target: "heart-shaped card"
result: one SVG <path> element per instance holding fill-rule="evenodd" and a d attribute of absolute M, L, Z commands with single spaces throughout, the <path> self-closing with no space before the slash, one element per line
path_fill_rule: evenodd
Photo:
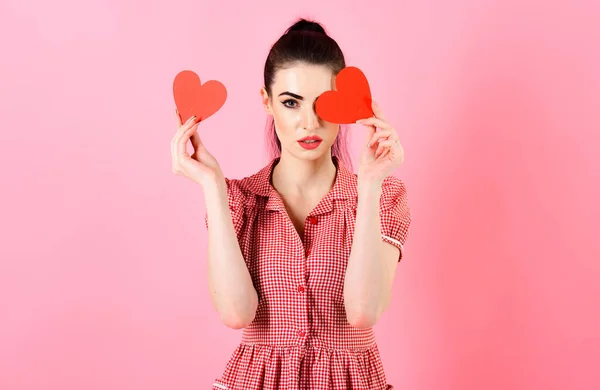
<path fill-rule="evenodd" d="M 336 90 L 328 91 L 321 94 L 317 99 L 315 108 L 318 116 L 326 121 L 339 124 L 347 124 L 354 123 L 358 120 L 368 118 L 374 116 L 372 108 L 372 98 L 369 84 L 365 75 L 358 67 L 346 67 L 338 73 L 336 80 Z"/>
<path fill-rule="evenodd" d="M 198 75 L 194 72 L 190 70 L 184 70 L 177 74 L 173 83 L 173 94 L 176 106 L 183 124 L 187 120 L 192 116 L 196 116 L 198 121 L 203 121 L 218 111 L 225 103 L 227 96 L 227 92 L 225 87 L 221 82 L 214 80 L 210 80 L 202 85 Z"/>

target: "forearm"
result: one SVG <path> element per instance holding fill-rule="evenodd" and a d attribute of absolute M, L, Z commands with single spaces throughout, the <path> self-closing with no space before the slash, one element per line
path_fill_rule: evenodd
<path fill-rule="evenodd" d="M 212 303 L 220 315 L 223 322 L 228 326 L 235 329 L 239 329 L 248 325 L 254 318 L 258 303 L 257 293 L 239 245 L 228 204 L 226 181 L 222 178 L 211 184 L 205 186 L 204 190 L 208 219 L 208 284 Z"/>
<path fill-rule="evenodd" d="M 359 179 L 359 192 L 354 236 L 344 282 L 344 301 L 348 319 L 351 324 L 358 327 L 368 327 L 375 324 L 385 308 L 391 286 L 391 279 L 388 274 L 386 265 L 382 258 L 383 243 L 381 238 L 380 219 L 380 199 L 382 190 L 380 180 L 370 180 L 361 182 Z"/>

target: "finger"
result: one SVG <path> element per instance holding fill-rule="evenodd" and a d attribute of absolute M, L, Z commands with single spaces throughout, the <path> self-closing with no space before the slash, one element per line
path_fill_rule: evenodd
<path fill-rule="evenodd" d="M 374 135 L 377 131 L 377 129 L 375 126 L 369 125 L 364 125 L 367 129 L 367 133 L 366 135 L 367 141 L 369 144 L 369 148 L 371 145 L 370 140 L 372 139 Z"/>
<path fill-rule="evenodd" d="M 199 123 L 196 116 L 192 116 L 182 125 L 183 129 L 181 130 L 185 131 L 189 129 L 193 126 Z"/>
<path fill-rule="evenodd" d="M 190 139 L 195 151 L 197 151 L 202 148 L 204 148 L 204 146 L 202 142 L 199 134 L 196 127 L 195 131 L 192 134 Z"/>
<path fill-rule="evenodd" d="M 176 124 L 178 129 L 182 124 L 182 120 L 178 110 L 176 109 L 175 108 Z"/>
<path fill-rule="evenodd" d="M 180 134 L 184 132 L 196 124 L 196 116 L 192 116 L 178 128 L 178 132 L 176 133 Z"/>
<path fill-rule="evenodd" d="M 192 134 L 195 130 L 195 126 L 191 126 L 193 127 L 189 127 L 179 136 L 176 147 L 177 155 L 178 156 L 190 157 L 189 156 L 187 152 L 187 143 L 190 138 Z"/>
<path fill-rule="evenodd" d="M 376 117 L 386 122 L 387 122 L 387 120 L 384 115 L 380 107 L 375 100 L 372 100 L 372 107 L 375 117 Z"/>
<path fill-rule="evenodd" d="M 196 117 L 192 116 L 184 123 L 178 128 L 173 138 L 173 141 L 176 145 L 179 141 L 180 136 L 181 137 L 183 133 L 187 131 L 196 124 Z"/>
<path fill-rule="evenodd" d="M 384 149 L 378 157 L 378 158 L 382 159 L 390 155 L 391 151 L 391 148 L 388 148 Z"/>
<path fill-rule="evenodd" d="M 390 137 L 393 133 L 392 130 L 379 130 L 381 131 L 377 131 L 372 137 L 369 143 L 369 147 L 377 141 L 381 141 L 381 139 Z"/>
<path fill-rule="evenodd" d="M 177 146 L 179 143 L 181 135 L 191 126 L 193 121 L 195 117 L 193 116 L 187 120 L 183 125 L 179 126 L 176 132 L 171 141 L 171 152 L 173 156 L 176 156 L 177 152 Z"/>
<path fill-rule="evenodd" d="M 370 117 L 372 118 L 361 119 L 363 120 L 358 120 L 357 123 L 360 123 L 364 125 L 371 125 L 381 129 L 390 130 L 394 128 L 387 122 L 381 119 L 374 117 Z"/>
<path fill-rule="evenodd" d="M 394 142 L 393 140 L 388 140 L 380 142 L 375 154 L 376 158 L 384 149 L 388 148 L 387 149 L 391 148 Z"/>
<path fill-rule="evenodd" d="M 375 158 L 377 159 L 384 155 L 385 154 L 389 153 L 389 152 L 391 149 L 391 147 L 384 147 L 376 153 Z"/>

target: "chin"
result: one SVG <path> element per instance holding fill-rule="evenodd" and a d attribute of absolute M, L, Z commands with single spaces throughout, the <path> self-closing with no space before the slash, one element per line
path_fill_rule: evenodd
<path fill-rule="evenodd" d="M 291 154 L 295 157 L 300 160 L 314 161 L 322 158 L 327 155 L 327 151 L 330 149 L 326 145 L 321 144 L 317 148 L 310 150 L 306 150 L 299 146 L 296 146 Z"/>

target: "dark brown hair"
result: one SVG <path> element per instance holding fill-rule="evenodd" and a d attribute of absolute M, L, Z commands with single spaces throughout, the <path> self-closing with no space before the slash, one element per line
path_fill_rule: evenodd
<path fill-rule="evenodd" d="M 335 76 L 346 66 L 344 56 L 336 41 L 331 38 L 320 24 L 306 19 L 300 19 L 290 27 L 286 31 L 271 48 L 266 60 L 264 71 L 264 85 L 270 97 L 275 74 L 278 70 L 295 63 L 303 63 L 328 66 Z M 347 139 L 348 126 L 342 126 L 332 147 L 332 155 L 336 157 L 346 166 L 352 170 L 352 163 L 348 152 Z M 269 118 L 267 125 L 267 147 L 271 158 L 279 157 L 281 153 L 281 144 L 276 134 L 273 119 Z"/>

